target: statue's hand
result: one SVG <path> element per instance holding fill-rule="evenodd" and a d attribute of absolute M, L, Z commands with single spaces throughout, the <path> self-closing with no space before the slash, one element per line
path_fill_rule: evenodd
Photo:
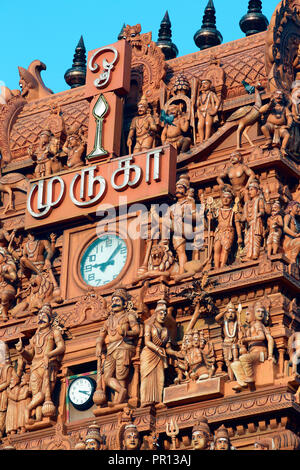
<path fill-rule="evenodd" d="M 122 336 L 126 336 L 127 332 L 128 334 L 129 325 L 126 323 L 122 323 L 124 324 L 118 325 L 117 329 L 118 333 Z"/>
<path fill-rule="evenodd" d="M 56 240 L 56 234 L 55 233 L 51 233 L 50 236 L 50 240 L 51 242 L 55 242 Z"/>
<path fill-rule="evenodd" d="M 49 358 L 47 354 L 45 354 L 44 357 L 44 365 L 45 369 L 48 368 L 49 362 Z"/>
<path fill-rule="evenodd" d="M 49 259 L 46 259 L 44 265 L 44 269 L 46 269 L 46 270 L 51 268 L 51 263 Z"/>

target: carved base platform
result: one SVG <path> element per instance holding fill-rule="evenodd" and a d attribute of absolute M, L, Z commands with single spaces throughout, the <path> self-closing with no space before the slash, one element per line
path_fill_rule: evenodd
<path fill-rule="evenodd" d="M 190 382 L 183 384 L 171 386 L 164 389 L 164 396 L 163 400 L 164 404 L 168 406 L 186 403 L 191 403 L 224 396 L 224 384 L 228 377 L 221 376 L 212 378 L 198 382 Z"/>
<path fill-rule="evenodd" d="M 39 430 L 42 429 L 54 426 L 56 425 L 56 421 L 48 417 L 44 417 L 41 421 L 38 421 L 32 424 L 26 424 L 25 426 L 26 430 L 31 431 Z"/>

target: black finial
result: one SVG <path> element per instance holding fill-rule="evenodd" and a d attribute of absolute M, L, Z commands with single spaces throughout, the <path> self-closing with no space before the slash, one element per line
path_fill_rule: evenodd
<path fill-rule="evenodd" d="M 178 55 L 178 50 L 176 46 L 172 41 L 171 23 L 169 17 L 168 11 L 167 10 L 162 21 L 161 22 L 159 31 L 158 35 L 158 39 L 156 43 L 162 50 L 165 56 L 166 60 L 168 60 L 174 58 Z"/>
<path fill-rule="evenodd" d="M 269 24 L 268 20 L 262 13 L 262 0 L 250 0 L 248 6 L 248 10 L 247 14 L 242 17 L 239 24 L 242 31 L 248 36 L 267 30 L 268 24 Z"/>
<path fill-rule="evenodd" d="M 216 11 L 214 5 L 213 0 L 209 0 L 204 13 L 203 19 L 203 23 L 201 29 L 196 32 L 194 36 L 194 40 L 198 48 L 202 50 L 221 44 L 223 40 L 221 33 L 216 29 Z"/>
<path fill-rule="evenodd" d="M 81 36 L 76 48 L 73 60 L 73 64 L 71 68 L 66 71 L 64 78 L 67 84 L 72 88 L 81 86 L 85 84 L 86 76 L 86 49 L 84 44 L 83 37 Z"/>
<path fill-rule="evenodd" d="M 123 38 L 123 33 L 124 29 L 126 26 L 126 25 L 124 22 L 123 25 L 118 36 L 118 40 L 124 39 Z"/>

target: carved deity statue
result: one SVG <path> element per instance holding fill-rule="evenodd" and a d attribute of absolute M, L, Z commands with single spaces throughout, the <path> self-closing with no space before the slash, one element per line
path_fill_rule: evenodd
<path fill-rule="evenodd" d="M 228 177 L 231 187 L 232 187 L 232 191 L 235 197 L 239 197 L 240 200 L 244 198 L 244 194 L 248 187 L 252 179 L 255 179 L 255 175 L 253 171 L 243 162 L 243 158 L 240 152 L 234 151 L 230 156 L 230 163 L 224 172 L 217 178 L 217 182 L 222 189 L 225 185 L 224 179 Z"/>
<path fill-rule="evenodd" d="M 82 159 L 83 155 L 85 151 L 86 145 L 85 139 L 83 135 L 83 130 L 73 127 L 68 130 L 68 135 L 65 143 L 62 148 L 62 152 L 67 155 L 67 168 L 76 168 L 82 166 L 84 163 Z"/>
<path fill-rule="evenodd" d="M 223 424 L 215 431 L 213 444 L 212 446 L 212 450 L 222 451 L 225 450 L 234 450 L 234 447 L 231 445 L 229 436 L 228 431 L 224 425 Z"/>
<path fill-rule="evenodd" d="M 91 424 L 88 428 L 85 440 L 85 450 L 101 450 L 101 447 L 103 443 L 102 440 L 100 433 L 100 427 L 96 424 Z"/>
<path fill-rule="evenodd" d="M 260 108 L 260 114 L 264 115 L 266 119 L 266 122 L 261 129 L 266 139 L 266 143 L 260 148 L 264 149 L 268 149 L 273 147 L 277 147 L 281 148 L 281 152 L 285 155 L 287 154 L 287 148 L 290 137 L 290 131 L 293 121 L 292 114 L 288 107 L 288 103 L 284 93 L 280 90 L 275 90 L 269 103 Z"/>
<path fill-rule="evenodd" d="M 20 258 L 20 265 L 22 270 L 24 271 L 28 270 L 39 275 L 42 270 L 46 270 L 51 268 L 51 260 L 55 251 L 55 247 L 56 235 L 52 233 L 50 236 L 50 242 L 47 240 L 40 240 L 35 238 L 34 234 L 30 231 L 27 231 L 27 240 L 24 241 L 22 247 L 22 254 Z"/>
<path fill-rule="evenodd" d="M 181 109 L 180 105 L 172 103 L 167 110 L 170 117 L 174 117 L 165 123 L 161 136 L 161 140 L 163 145 L 167 144 L 171 144 L 177 149 L 178 153 L 182 152 L 186 152 L 189 150 L 191 143 L 191 138 L 186 135 L 189 129 L 190 122 L 186 114 Z"/>
<path fill-rule="evenodd" d="M 29 389 L 30 374 L 26 372 L 24 372 L 21 377 L 21 381 L 19 386 L 18 397 L 17 411 L 18 421 L 18 430 L 21 434 L 22 433 L 26 431 L 25 424 L 25 411 L 27 406 L 30 402 L 31 400 L 30 395 L 31 397 L 31 393 Z"/>
<path fill-rule="evenodd" d="M 163 279 L 167 279 L 174 273 L 178 271 L 178 265 L 174 261 L 174 256 L 172 252 L 169 247 L 169 244 L 167 240 L 161 241 L 157 243 L 157 240 L 147 239 L 147 244 L 145 260 L 142 266 L 138 270 L 137 276 L 137 280 L 153 279 L 158 278 Z"/>
<path fill-rule="evenodd" d="M 217 226 L 214 235 L 214 265 L 216 269 L 226 266 L 234 242 L 236 231 L 238 236 L 238 245 L 242 245 L 242 236 L 241 225 L 235 211 L 233 204 L 233 193 L 228 187 L 224 186 L 222 190 L 221 200 L 222 206 L 214 212 L 208 211 L 208 217 L 211 216 L 217 219 Z"/>
<path fill-rule="evenodd" d="M 201 86 L 199 96 L 197 100 L 197 106 L 198 128 L 198 134 L 197 143 L 202 143 L 210 138 L 213 132 L 213 124 L 217 117 L 217 113 L 220 106 L 221 101 L 213 90 L 212 83 L 210 79 L 205 79 L 201 81 Z"/>
<path fill-rule="evenodd" d="M 268 320 L 268 314 L 266 309 L 260 302 L 256 302 L 253 310 L 249 309 L 246 313 L 246 321 L 248 324 L 248 328 L 243 330 L 243 333 L 240 339 L 241 350 L 242 354 L 240 355 L 239 360 L 232 363 L 231 366 L 237 380 L 238 384 L 234 389 L 238 391 L 249 384 L 254 383 L 254 367 L 261 362 L 268 361 L 274 362 L 273 352 L 274 348 L 274 340 L 270 332 L 265 325 Z"/>
<path fill-rule="evenodd" d="M 242 222 L 246 222 L 246 229 L 244 241 L 244 252 L 245 256 L 244 260 L 256 260 L 259 256 L 264 233 L 263 219 L 265 212 L 265 205 L 263 196 L 261 193 L 259 183 L 257 180 L 253 180 L 249 183 L 248 190 L 249 199 L 245 203 L 243 213 L 241 220 Z"/>
<path fill-rule="evenodd" d="M 61 333 L 59 329 L 52 325 L 53 317 L 50 305 L 45 304 L 40 311 L 38 315 L 38 327 L 34 335 L 30 340 L 28 346 L 24 347 L 23 346 L 21 337 L 16 345 L 16 349 L 25 360 L 30 363 L 30 387 L 32 395 L 32 399 L 25 409 L 25 424 L 34 424 L 32 414 L 35 413 L 35 419 L 37 422 L 42 420 L 42 416 L 50 417 L 55 414 L 55 407 L 51 400 L 51 395 L 54 388 L 61 359 L 65 351 L 65 344 Z"/>
<path fill-rule="evenodd" d="M 8 388 L 7 389 L 8 403 L 7 407 L 6 420 L 5 427 L 6 425 L 6 434 L 8 435 L 12 434 L 16 434 L 18 427 L 18 398 L 20 387 L 19 389 L 20 378 L 17 374 L 13 374 Z"/>
<path fill-rule="evenodd" d="M 123 436 L 123 444 L 122 446 L 124 450 L 134 451 L 135 450 L 139 450 L 141 445 L 141 442 L 139 433 L 137 428 L 136 425 L 132 424 L 127 424 L 124 429 Z"/>
<path fill-rule="evenodd" d="M 140 359 L 141 365 L 141 386 L 140 390 L 141 400 L 141 406 L 146 406 L 154 403 L 158 403 L 162 402 L 164 383 L 164 369 L 168 367 L 167 356 L 170 355 L 177 357 L 181 357 L 181 353 L 173 350 L 171 347 L 171 343 L 168 330 L 165 325 L 167 314 L 167 308 L 166 301 L 160 300 L 157 304 L 155 311 L 151 318 L 146 323 L 144 337 L 145 345 L 141 353 Z"/>
<path fill-rule="evenodd" d="M 114 400 L 114 404 L 126 403 L 127 391 L 131 360 L 135 354 L 137 341 L 140 331 L 140 327 L 136 313 L 132 310 L 128 309 L 129 296 L 125 289 L 117 289 L 113 294 L 111 300 L 111 308 L 109 316 L 101 328 L 96 343 L 96 357 L 101 359 L 102 355 L 106 355 L 103 365 L 103 373 L 104 385 L 115 391 Z M 104 352 L 104 344 L 106 344 L 106 352 Z M 101 369 L 103 364 L 100 364 Z"/>
<path fill-rule="evenodd" d="M 230 380 L 234 380 L 234 376 L 231 367 L 231 363 L 238 360 L 239 356 L 238 341 L 238 333 L 239 333 L 237 316 L 236 309 L 231 301 L 227 306 L 225 311 L 218 314 L 215 318 L 215 320 L 223 325 L 223 342 L 222 344 L 224 360 L 227 367 L 227 369 Z"/>
<path fill-rule="evenodd" d="M 210 450 L 210 445 L 212 438 L 210 430 L 207 419 L 206 417 L 201 417 L 203 418 L 200 418 L 197 424 L 193 426 L 192 433 L 192 449 L 195 450 Z"/>
<path fill-rule="evenodd" d="M 39 141 L 35 151 L 31 145 L 28 149 L 28 153 L 33 159 L 36 163 L 35 169 L 33 174 L 35 178 L 42 178 L 50 175 L 53 173 L 52 168 L 52 158 L 57 154 L 58 150 L 58 143 L 56 139 L 52 138 L 53 137 L 51 132 L 47 130 L 43 130 L 39 135 Z"/>
<path fill-rule="evenodd" d="M 283 229 L 284 222 L 281 213 L 281 206 L 279 200 L 273 203 L 271 210 L 271 214 L 268 218 L 267 223 L 268 231 L 268 235 L 266 243 L 267 247 L 268 256 L 275 255 L 278 253 L 280 246 Z"/>
<path fill-rule="evenodd" d="M 188 350 L 187 354 L 188 368 L 189 372 L 189 376 L 192 380 L 196 380 L 198 381 L 202 380 L 207 379 L 213 376 L 215 371 L 215 356 L 214 349 L 212 343 L 208 342 L 205 338 L 202 330 L 192 330 L 192 347 Z"/>
<path fill-rule="evenodd" d="M 13 285 L 17 278 L 17 271 L 16 266 L 12 258 L 9 254 L 7 250 L 2 247 L 0 247 L 0 304 L 0 316 L 3 321 L 8 321 L 8 311 L 10 306 L 12 302 L 15 298 L 16 291 Z"/>
<path fill-rule="evenodd" d="M 193 221 L 196 215 L 196 211 L 195 202 L 189 196 L 189 191 L 190 187 L 189 178 L 182 175 L 176 184 L 176 194 L 177 202 L 170 207 L 163 222 L 163 238 L 169 238 L 167 233 L 164 233 L 164 230 L 171 229 L 173 236 L 172 235 L 173 246 L 178 257 L 179 269 L 179 275 L 183 274 L 185 271 L 185 266 L 187 262 L 186 246 L 188 238 L 192 243 L 194 238 L 193 225 Z"/>
<path fill-rule="evenodd" d="M 300 252 L 300 204 L 296 201 L 291 201 L 288 205 L 286 209 L 286 214 L 284 218 L 284 232 L 283 249 L 285 254 L 292 264 L 297 262 L 297 258 Z"/>
<path fill-rule="evenodd" d="M 8 346 L 2 341 L 0 341 L 0 437 L 2 437 L 5 431 L 6 420 L 6 416 L 8 403 L 8 388 L 11 382 L 12 377 L 16 376 L 15 370 L 11 362 L 10 357 Z"/>
<path fill-rule="evenodd" d="M 139 152 L 146 151 L 154 147 L 155 140 L 155 136 L 157 131 L 157 126 L 155 121 L 151 113 L 146 99 L 144 95 L 138 103 L 138 116 L 134 117 L 131 123 L 127 141 L 127 145 L 129 150 L 129 154 L 132 154 L 132 149 L 133 139 L 135 135 L 135 145 L 133 149 L 133 153 L 137 153 Z"/>

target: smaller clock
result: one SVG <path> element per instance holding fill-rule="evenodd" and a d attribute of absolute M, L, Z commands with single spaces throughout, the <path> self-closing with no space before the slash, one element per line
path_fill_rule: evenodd
<path fill-rule="evenodd" d="M 77 378 L 73 380 L 69 387 L 68 392 L 68 396 L 70 401 L 75 408 L 82 411 L 90 408 L 93 404 L 93 395 L 96 388 L 96 384 L 95 380 L 90 377 L 86 376 L 82 376 Z"/>

